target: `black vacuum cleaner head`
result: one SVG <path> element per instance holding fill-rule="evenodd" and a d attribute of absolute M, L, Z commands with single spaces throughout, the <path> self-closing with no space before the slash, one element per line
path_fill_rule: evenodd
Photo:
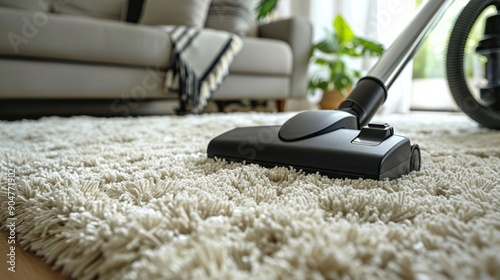
<path fill-rule="evenodd" d="M 358 131 L 356 117 L 346 112 L 340 111 L 307 111 L 299 114 L 289 120 L 282 126 L 268 126 L 237 128 L 227 132 L 213 139 L 209 144 L 207 153 L 209 158 L 220 158 L 235 162 L 254 163 L 267 167 L 283 166 L 314 173 L 318 172 L 330 177 L 343 178 L 362 178 L 380 180 L 397 178 L 412 171 L 420 169 L 420 152 L 417 145 L 412 145 L 408 139 L 402 136 L 394 135 L 394 130 L 390 125 L 383 123 L 372 123 Z"/>

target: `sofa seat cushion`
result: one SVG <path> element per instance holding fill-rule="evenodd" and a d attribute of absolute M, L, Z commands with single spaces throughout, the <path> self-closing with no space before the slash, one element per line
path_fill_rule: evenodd
<path fill-rule="evenodd" d="M 52 15 L 2 8 L 0 12 L 0 37 L 9 39 L 0 41 L 0 55 L 29 57 L 52 60 L 81 61 L 87 63 L 97 63 L 127 65 L 142 67 L 148 66 L 165 68 L 169 66 L 171 53 L 171 42 L 168 34 L 156 28 L 140 26 L 120 22 L 62 15 Z"/>
<path fill-rule="evenodd" d="M 272 75 L 277 76 L 289 76 L 292 72 L 293 59 L 292 56 L 292 51 L 289 45 L 285 42 L 271 39 L 258 38 L 252 37 L 242 37 L 244 44 L 240 52 L 235 56 L 234 60 L 229 69 L 230 74 Z"/>

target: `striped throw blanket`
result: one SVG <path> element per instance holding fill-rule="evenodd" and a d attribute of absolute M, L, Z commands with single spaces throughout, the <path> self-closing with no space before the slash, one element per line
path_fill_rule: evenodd
<path fill-rule="evenodd" d="M 172 56 L 173 66 L 167 70 L 165 82 L 166 91 L 178 93 L 179 97 L 180 107 L 177 113 L 198 113 L 202 112 L 213 92 L 217 89 L 228 72 L 228 68 L 234 57 L 242 47 L 242 41 L 237 35 L 223 31 L 208 29 L 202 29 L 184 26 L 163 26 L 164 30 L 169 33 L 173 44 L 173 49 Z"/>

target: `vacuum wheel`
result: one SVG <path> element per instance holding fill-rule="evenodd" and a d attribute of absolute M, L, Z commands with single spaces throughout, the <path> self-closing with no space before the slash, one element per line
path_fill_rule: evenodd
<path fill-rule="evenodd" d="M 449 87 L 458 106 L 471 118 L 484 127 L 495 129 L 500 129 L 500 111 L 493 106 L 489 106 L 477 101 L 468 86 L 466 82 L 464 61 L 465 55 L 465 50 L 468 38 L 475 23 L 484 10 L 493 5 L 495 5 L 500 12 L 500 0 L 471 0 L 462 11 L 457 20 L 453 28 L 451 33 L 446 56 L 446 72 Z M 500 98 L 496 95 L 495 98 Z"/>
<path fill-rule="evenodd" d="M 410 166 L 410 172 L 413 171 L 420 171 L 421 165 L 421 156 L 419 147 L 416 143 L 415 145 L 412 145 L 411 149 Z"/>

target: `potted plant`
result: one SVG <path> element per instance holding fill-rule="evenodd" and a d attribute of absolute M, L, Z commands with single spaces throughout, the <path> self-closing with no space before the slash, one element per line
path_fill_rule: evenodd
<path fill-rule="evenodd" d="M 384 50 L 383 46 L 376 42 L 356 36 L 351 28 L 342 16 L 338 15 L 333 22 L 333 30 L 328 30 L 324 39 L 313 46 L 311 53 L 311 63 L 316 66 L 316 71 L 310 75 L 309 84 L 309 91 L 311 92 L 319 89 L 323 91 L 323 97 L 320 103 L 321 109 L 337 109 L 340 104 L 348 95 L 352 89 L 354 84 L 362 75 L 360 67 L 353 67 L 354 60 L 366 57 L 377 57 L 381 55 Z"/>

